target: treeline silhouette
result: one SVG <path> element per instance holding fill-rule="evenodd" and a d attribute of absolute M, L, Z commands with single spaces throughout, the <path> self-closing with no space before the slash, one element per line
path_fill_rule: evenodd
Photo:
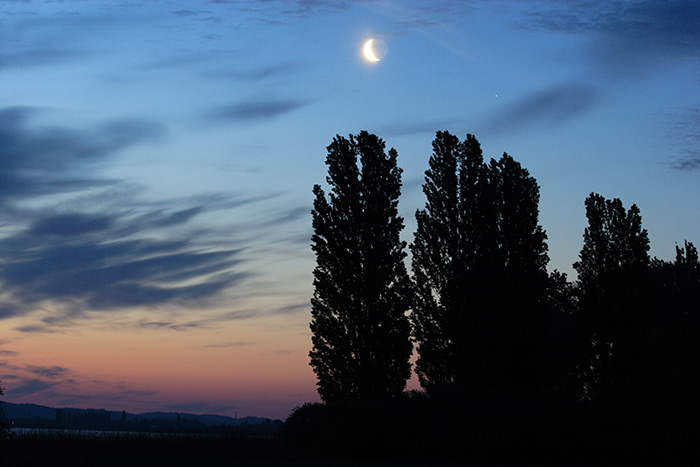
<path fill-rule="evenodd" d="M 404 267 L 407 245 L 398 238 L 404 223 L 397 210 L 402 180 L 395 149 L 385 152 L 385 141 L 364 131 L 355 136 L 334 138 L 327 155 L 329 195 L 317 184 L 314 189 L 312 248 L 316 255 L 311 327 L 313 347 L 309 355 L 323 403 L 308 403 L 296 409 L 287 420 L 282 434 L 294 444 L 325 455 L 363 456 L 481 462 L 675 463 L 699 458 L 695 448 L 700 441 L 700 264 L 696 247 L 688 241 L 677 247 L 674 262 L 649 257 L 649 241 L 638 207 L 592 193 L 585 201 L 587 221 L 574 282 L 558 271 L 548 273 L 547 235 L 538 220 L 539 187 L 531 174 L 508 154 L 485 163 L 478 140 L 469 134 L 463 142 L 448 132 L 437 132 L 424 182 L 425 208 L 416 212 L 417 229 L 410 247 L 412 277 Z M 413 343 L 419 356 L 414 367 L 424 392 L 405 392 Z"/>
<path fill-rule="evenodd" d="M 0 440 L 4 439 L 7 436 L 9 427 L 8 426 L 5 422 L 5 415 L 4 411 L 2 407 L 2 403 L 0 401 Z M 0 396 L 4 396 L 4 390 L 5 388 L 0 385 Z"/>

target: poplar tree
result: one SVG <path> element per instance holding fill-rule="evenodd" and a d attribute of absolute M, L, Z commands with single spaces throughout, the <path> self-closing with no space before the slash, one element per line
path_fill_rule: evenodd
<path fill-rule="evenodd" d="M 544 335 L 544 311 L 541 306 L 547 286 L 546 265 L 548 261 L 545 231 L 538 223 L 539 186 L 527 171 L 508 154 L 485 165 L 480 145 L 472 134 L 462 142 L 447 132 L 437 132 L 423 187 L 426 198 L 425 209 L 416 211 L 417 230 L 411 247 L 413 271 L 417 296 L 412 316 L 419 356 L 415 367 L 421 383 L 427 390 L 446 389 L 474 393 L 518 391 L 535 386 L 539 377 Z"/>
<path fill-rule="evenodd" d="M 625 209 L 620 199 L 616 198 L 609 200 L 598 194 L 592 192 L 585 201 L 586 215 L 589 224 L 585 229 L 583 246 L 579 255 L 580 259 L 573 266 L 578 274 L 578 283 L 584 292 L 593 292 L 600 288 L 601 282 L 605 277 L 617 273 L 647 267 L 650 263 L 649 251 L 650 247 L 647 230 L 642 228 L 642 220 L 639 208 L 633 204 L 629 210 Z"/>
<path fill-rule="evenodd" d="M 480 256 L 485 255 L 487 234 L 484 217 L 488 215 L 484 207 L 486 191 L 485 167 L 480 146 L 475 137 L 468 134 L 464 144 L 448 132 L 438 131 L 432 144 L 433 152 L 428 163 L 423 190 L 426 197 L 425 209 L 416 211 L 417 230 L 411 247 L 413 272 L 416 290 L 416 301 L 412 315 L 418 351 L 416 370 L 421 385 L 427 389 L 442 387 L 464 387 L 467 370 L 466 314 L 470 299 L 467 276 L 474 270 Z"/>
<path fill-rule="evenodd" d="M 650 343 L 647 338 L 651 321 L 649 314 L 647 272 L 650 265 L 648 232 L 642 226 L 640 209 L 635 204 L 626 210 L 619 198 L 609 200 L 598 194 L 592 192 L 585 201 L 588 224 L 584 231 L 582 249 L 579 255 L 580 260 L 572 265 L 578 274 L 577 285 L 581 307 L 580 323 L 588 335 L 589 350 L 582 364 L 585 395 L 590 398 L 608 397 L 632 391 L 638 393 L 643 386 L 639 379 L 645 372 L 643 367 L 650 358 Z"/>
<path fill-rule="evenodd" d="M 311 365 L 317 377 L 318 392 L 325 402 L 359 399 L 365 400 L 399 394 L 404 390 L 410 374 L 410 358 L 412 351 L 407 313 L 411 304 L 411 283 L 404 264 L 406 243 L 399 239 L 404 220 L 398 214 L 402 170 L 397 166 L 397 153 L 393 148 L 385 152 L 385 141 L 364 131 L 347 139 L 337 135 L 327 148 L 328 184 L 330 191 L 327 197 L 320 184 L 313 187 L 314 196 L 312 249 L 316 255 L 317 264 L 314 270 L 311 331 L 313 348 L 310 353 Z"/>

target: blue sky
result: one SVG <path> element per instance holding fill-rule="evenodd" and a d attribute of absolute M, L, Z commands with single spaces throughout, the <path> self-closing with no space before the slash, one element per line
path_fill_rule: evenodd
<path fill-rule="evenodd" d="M 700 242 L 700 7 L 696 1 L 325 1 L 321 0 L 157 1 L 0 1 L 0 375 L 9 401 L 131 409 L 150 408 L 283 417 L 295 406 L 317 397 L 308 362 L 312 256 L 309 246 L 311 187 L 325 180 L 325 148 L 336 134 L 374 132 L 398 151 L 405 189 L 399 206 L 406 219 L 405 239 L 411 242 L 415 210 L 424 204 L 421 185 L 436 130 L 447 130 L 459 136 L 475 133 L 488 159 L 508 152 L 526 167 L 541 185 L 540 221 L 548 235 L 550 266 L 572 275 L 586 223 L 583 201 L 591 191 L 639 206 L 652 243 L 652 255 L 672 260 L 676 242 Z M 373 36 L 387 43 L 387 56 L 371 64 L 360 55 L 363 43 Z"/>

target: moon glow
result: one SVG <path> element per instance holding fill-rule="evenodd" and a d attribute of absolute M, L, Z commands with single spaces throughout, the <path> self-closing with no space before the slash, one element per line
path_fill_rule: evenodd
<path fill-rule="evenodd" d="M 364 44 L 363 49 L 363 53 L 366 59 L 371 62 L 377 62 L 381 60 L 386 54 L 387 50 L 386 44 L 380 39 L 375 39 L 373 38 L 368 40 Z"/>

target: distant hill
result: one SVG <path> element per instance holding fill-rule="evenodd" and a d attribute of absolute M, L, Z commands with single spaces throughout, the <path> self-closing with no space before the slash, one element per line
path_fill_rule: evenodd
<path fill-rule="evenodd" d="M 214 426 L 227 425 L 236 426 L 247 423 L 252 425 L 262 423 L 269 419 L 250 416 L 242 418 L 235 418 L 213 414 L 201 414 L 199 415 L 187 413 L 165 412 L 149 412 L 136 415 L 139 420 L 146 419 L 162 419 L 172 421 L 176 421 L 178 416 L 186 420 L 194 420 L 209 426 Z M 119 415 L 121 418 L 121 411 Z"/>
<path fill-rule="evenodd" d="M 56 417 L 56 409 L 48 407 L 32 404 L 15 404 L 3 401 L 3 402 L 0 406 L 4 411 L 6 419 L 11 420 L 17 418 L 22 418 L 29 419 L 36 418 L 49 420 L 48 419 L 54 420 Z"/>
<path fill-rule="evenodd" d="M 90 417 L 104 420 L 119 421 L 123 420 L 130 423 L 141 422 L 148 420 L 160 420 L 175 423 L 179 420 L 194 421 L 209 427 L 229 426 L 236 427 L 243 425 L 256 425 L 271 421 L 265 418 L 248 416 L 243 418 L 236 418 L 212 414 L 198 414 L 171 412 L 152 412 L 136 414 L 119 411 L 109 411 L 101 409 L 57 408 L 25 403 L 19 404 L 3 401 L 0 407 L 4 410 L 5 418 L 9 421 L 22 419 L 26 421 L 32 420 L 55 421 L 61 418 L 71 417 L 84 419 Z"/>

